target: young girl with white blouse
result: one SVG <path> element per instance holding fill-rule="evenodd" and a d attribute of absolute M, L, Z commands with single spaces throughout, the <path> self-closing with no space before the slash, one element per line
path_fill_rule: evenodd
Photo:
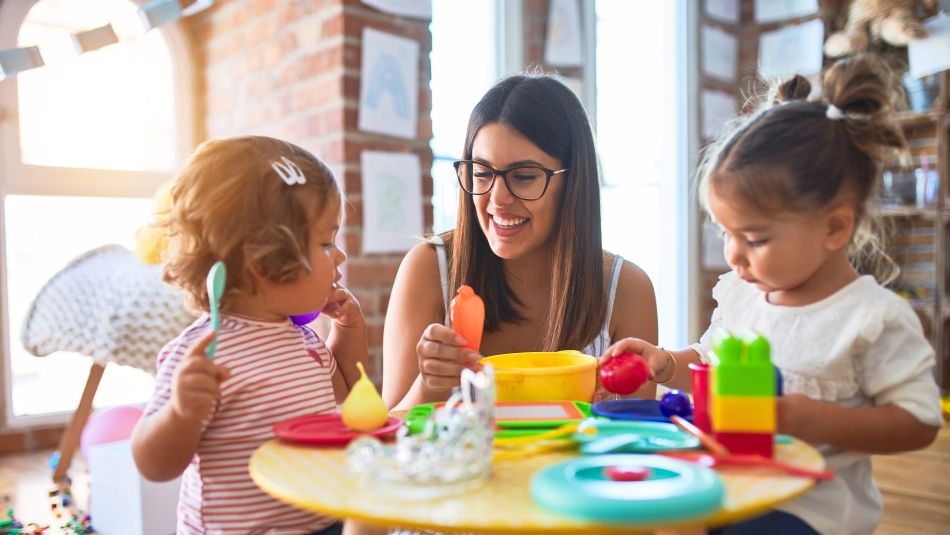
<path fill-rule="evenodd" d="M 893 279 L 894 264 L 884 254 L 871 226 L 882 165 L 906 154 L 907 144 L 894 115 L 894 91 L 887 66 L 869 56 L 854 56 L 832 65 L 822 79 L 823 100 L 805 101 L 811 85 L 800 75 L 780 86 L 776 101 L 740 121 L 707 152 L 700 173 L 700 196 L 707 211 L 723 232 L 725 257 L 732 271 L 722 276 L 712 292 L 717 304 L 710 327 L 697 344 L 679 351 L 667 351 L 637 339 L 622 340 L 606 351 L 602 362 L 628 350 L 645 356 L 656 383 L 689 390 L 688 363 L 706 360 L 714 329 L 756 330 L 771 341 L 773 363 L 783 372 L 785 396 L 777 398 L 777 431 L 806 441 L 818 448 L 837 478 L 817 484 L 808 494 L 760 517 L 724 528 L 725 534 L 774 533 L 869 534 L 876 528 L 882 513 L 882 498 L 872 478 L 870 455 L 916 450 L 931 444 L 942 424 L 938 388 L 934 379 L 935 355 L 910 304 L 879 283 Z"/>

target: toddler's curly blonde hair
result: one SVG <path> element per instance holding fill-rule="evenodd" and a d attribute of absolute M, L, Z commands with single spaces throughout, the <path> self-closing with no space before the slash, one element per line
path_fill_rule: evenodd
<path fill-rule="evenodd" d="M 252 294 L 257 290 L 253 274 L 275 283 L 294 282 L 302 272 L 309 272 L 310 224 L 327 209 L 339 208 L 342 195 L 339 185 L 327 165 L 309 152 L 291 143 L 263 136 L 244 136 L 208 141 L 199 146 L 176 178 L 171 194 L 171 208 L 160 216 L 160 224 L 171 241 L 165 260 L 164 279 L 182 288 L 187 293 L 191 307 L 208 311 L 208 299 L 205 280 L 211 265 L 218 260 L 224 260 L 228 273 L 226 289 L 220 306 L 227 311 L 237 293 Z M 291 162 L 301 170 L 306 180 L 302 183 L 288 184 L 271 164 Z"/>

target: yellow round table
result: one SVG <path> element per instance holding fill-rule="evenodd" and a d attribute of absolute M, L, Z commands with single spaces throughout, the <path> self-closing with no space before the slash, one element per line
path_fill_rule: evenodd
<path fill-rule="evenodd" d="M 495 533 L 625 533 L 675 528 L 697 528 L 697 521 L 685 526 L 677 524 L 621 526 L 594 523 L 561 516 L 536 506 L 530 496 L 530 483 L 533 475 L 542 467 L 577 456 L 577 452 L 552 452 L 494 463 L 491 479 L 483 486 L 467 492 L 424 501 L 410 501 L 386 492 L 347 470 L 344 449 L 297 445 L 274 439 L 265 443 L 252 456 L 249 463 L 250 475 L 258 486 L 272 496 L 302 509 L 345 519 L 351 519 L 377 525 L 441 531 Z M 714 526 L 753 516 L 804 493 L 814 485 L 814 480 L 756 468 L 730 468 L 717 469 L 725 486 L 726 494 L 722 509 L 701 520 L 701 526 Z M 775 459 L 816 470 L 824 468 L 824 460 L 814 448 L 795 439 L 791 444 L 775 445 Z"/>

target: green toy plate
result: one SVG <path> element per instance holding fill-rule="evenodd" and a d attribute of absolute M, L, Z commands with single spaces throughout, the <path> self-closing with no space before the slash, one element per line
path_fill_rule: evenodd
<path fill-rule="evenodd" d="M 497 402 L 495 411 L 496 437 L 529 436 L 570 423 L 580 421 L 591 416 L 591 407 L 589 403 L 578 401 L 539 401 L 535 402 Z M 444 403 L 426 403 L 414 407 L 407 412 L 406 419 L 410 435 L 423 431 L 426 422 L 436 408 L 441 407 Z"/>
<path fill-rule="evenodd" d="M 580 457 L 550 466 L 538 472 L 531 481 L 531 495 L 536 504 L 550 511 L 581 519 L 607 523 L 642 524 L 670 521 L 692 521 L 706 516 L 720 508 L 724 497 L 724 487 L 718 475 L 710 469 L 695 464 L 655 455 L 622 455 Z M 611 472 L 640 471 L 646 469 L 647 479 L 633 481 L 613 480 L 608 477 Z"/>
<path fill-rule="evenodd" d="M 603 420 L 591 418 L 583 421 L 572 438 L 581 444 L 581 453 L 601 453 L 598 449 L 598 441 L 619 435 L 633 435 L 640 436 L 640 440 L 634 440 L 622 446 L 612 450 L 613 453 L 650 453 L 663 451 L 695 449 L 699 447 L 700 443 L 698 439 L 682 431 L 671 423 L 644 421 Z"/>

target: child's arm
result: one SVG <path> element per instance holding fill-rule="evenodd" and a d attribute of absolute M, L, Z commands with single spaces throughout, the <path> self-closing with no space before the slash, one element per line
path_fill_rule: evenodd
<path fill-rule="evenodd" d="M 865 350 L 854 355 L 853 365 L 860 393 L 873 405 L 865 407 L 847 407 L 790 393 L 777 399 L 778 430 L 808 441 L 828 444 L 834 447 L 874 454 L 893 453 L 923 448 L 933 442 L 943 422 L 939 402 L 940 392 L 934 380 L 935 353 L 932 347 L 924 336 L 916 313 L 905 302 L 889 308 L 879 323 L 872 321 L 863 328 Z"/>
<path fill-rule="evenodd" d="M 333 319 L 327 345 L 336 360 L 337 372 L 334 376 L 333 383 L 338 402 L 342 402 L 348 393 L 350 387 L 361 377 L 355 363 L 362 362 L 365 366 L 368 362 L 368 347 L 366 322 L 359 304 L 355 297 L 342 285 L 338 285 L 328 301 L 328 306 L 324 308 L 324 314 Z"/>
<path fill-rule="evenodd" d="M 205 357 L 205 349 L 215 335 L 210 331 L 190 348 L 179 364 L 172 378 L 171 398 L 168 403 L 156 412 L 142 419 L 133 431 L 132 440 L 133 456 L 139 471 L 146 479 L 154 481 L 166 481 L 178 477 L 190 463 L 201 437 L 203 421 L 208 417 L 218 396 L 221 382 L 228 378 L 228 371 Z"/>
<path fill-rule="evenodd" d="M 641 355 L 647 363 L 650 370 L 652 380 L 668 388 L 686 391 L 691 391 L 691 376 L 687 364 L 700 362 L 699 355 L 693 350 L 689 348 L 675 351 L 664 350 L 643 340 L 635 338 L 625 338 L 609 347 L 599 361 L 599 367 L 612 358 L 624 353 L 633 353 Z"/>
<path fill-rule="evenodd" d="M 777 398 L 778 432 L 788 434 L 809 442 L 827 444 L 840 449 L 852 450 L 872 454 L 887 454 L 924 448 L 934 441 L 940 428 L 923 423 L 907 411 L 893 404 L 859 408 L 848 408 L 810 398 L 800 394 L 789 394 Z"/>

